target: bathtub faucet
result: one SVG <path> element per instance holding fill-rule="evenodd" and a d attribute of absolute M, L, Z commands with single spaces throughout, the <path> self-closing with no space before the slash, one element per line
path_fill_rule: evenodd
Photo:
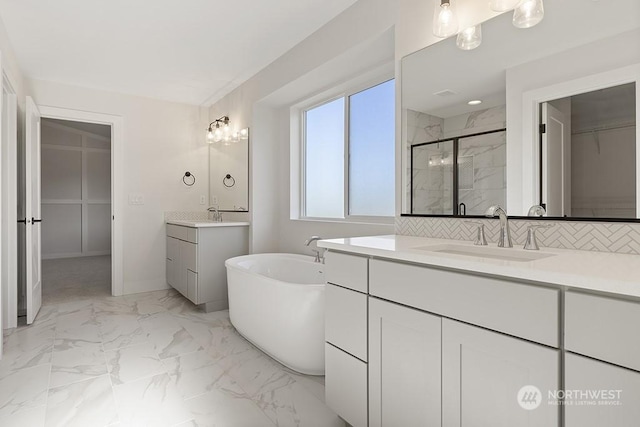
<path fill-rule="evenodd" d="M 324 258 L 321 254 L 321 249 L 312 249 L 315 255 L 315 257 L 314 261 L 318 263 L 323 263 L 324 265 Z M 312 242 L 317 241 L 322 239 L 321 237 L 317 236 L 311 236 L 310 238 L 305 241 L 305 246 L 310 246 Z"/>

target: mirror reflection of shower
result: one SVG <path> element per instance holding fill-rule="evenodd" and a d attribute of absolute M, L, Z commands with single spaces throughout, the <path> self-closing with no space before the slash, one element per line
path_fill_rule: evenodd
<path fill-rule="evenodd" d="M 542 202 L 546 207 L 549 216 L 587 217 L 592 218 L 638 218 L 636 166 L 637 161 L 636 142 L 636 83 L 629 83 L 551 101 L 541 104 L 541 116 L 544 131 L 541 135 L 542 168 L 540 181 Z"/>

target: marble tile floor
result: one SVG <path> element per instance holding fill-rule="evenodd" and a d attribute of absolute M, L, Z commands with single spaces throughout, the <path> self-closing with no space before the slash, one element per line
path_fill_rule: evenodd
<path fill-rule="evenodd" d="M 230 323 L 227 311 L 203 314 L 190 302 L 173 290 L 119 297 L 102 297 L 44 305 L 33 325 L 4 331 L 4 356 L 0 362 L 0 427 L 77 426 L 181 426 L 267 427 L 272 426 L 344 426 L 343 422 L 324 404 L 324 378 L 301 375 L 288 369 L 264 354 L 240 336 Z"/>

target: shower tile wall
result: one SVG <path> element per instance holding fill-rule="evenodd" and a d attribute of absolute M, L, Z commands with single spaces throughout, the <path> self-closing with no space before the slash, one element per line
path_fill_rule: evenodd
<path fill-rule="evenodd" d="M 504 204 L 506 191 L 506 166 L 505 133 L 489 135 L 461 140 L 461 152 L 462 167 L 460 201 L 465 203 L 468 214 L 477 214 L 491 204 Z M 415 150 L 415 155 L 412 172 L 409 160 L 405 172 L 409 178 L 413 173 L 413 183 L 407 178 L 406 200 L 411 200 L 411 188 L 413 184 L 413 212 L 424 214 L 452 214 L 452 187 L 451 172 L 452 154 L 451 149 L 439 144 Z M 407 159 L 411 159 L 411 145 L 456 136 L 467 135 L 506 127 L 506 113 L 504 105 L 444 119 L 412 110 L 406 110 Z M 429 166 L 429 159 L 442 158 L 444 163 L 433 162 Z"/>
<path fill-rule="evenodd" d="M 442 139 L 444 136 L 444 119 L 433 116 L 413 110 L 405 109 L 406 119 L 406 135 L 407 139 L 406 150 L 407 167 L 406 172 L 407 175 L 405 192 L 407 201 L 411 200 L 411 187 L 412 183 L 410 178 L 412 173 L 410 160 L 411 158 L 411 146 L 415 144 Z M 415 162 L 414 169 L 422 176 L 426 176 L 427 163 Z M 426 200 L 413 200 L 417 210 L 417 206 L 426 207 L 427 203 Z M 421 190 L 419 184 L 414 190 Z M 423 191 L 427 191 L 426 187 Z M 423 197 L 426 197 L 426 193 Z"/>

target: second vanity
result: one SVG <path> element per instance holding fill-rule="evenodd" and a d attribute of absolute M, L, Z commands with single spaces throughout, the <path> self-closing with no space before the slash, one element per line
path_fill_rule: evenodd
<path fill-rule="evenodd" d="M 249 222 L 224 222 L 176 220 L 167 222 L 166 229 L 167 254 L 166 259 L 166 282 L 195 304 L 203 304 L 206 312 L 222 310 L 228 308 L 228 297 L 226 275 L 226 271 L 224 263 L 226 259 L 247 254 L 249 243 Z"/>
<path fill-rule="evenodd" d="M 318 246 L 326 248 L 326 404 L 353 426 L 418 426 L 567 427 L 636 426 L 640 417 L 640 256 L 547 249 L 538 251 L 474 246 L 468 242 L 401 236 L 381 236 L 319 241 Z"/>

